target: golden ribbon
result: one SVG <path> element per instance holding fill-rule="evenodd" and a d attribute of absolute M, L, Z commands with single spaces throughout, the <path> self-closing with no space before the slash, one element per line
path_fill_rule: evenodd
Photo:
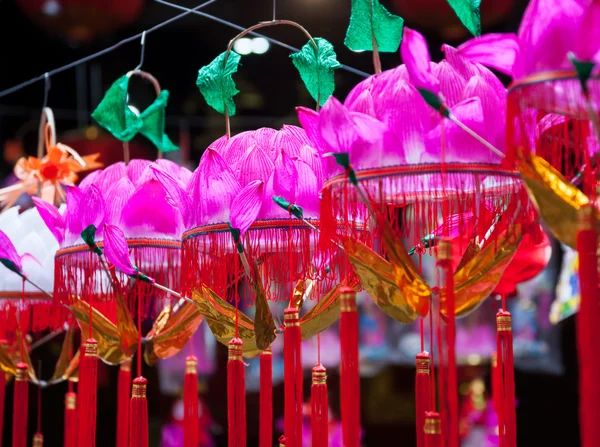
<path fill-rule="evenodd" d="M 116 309 L 117 329 L 120 341 L 120 348 L 126 357 L 131 357 L 135 352 L 138 342 L 139 335 L 128 307 L 125 305 L 124 300 L 119 291 L 115 289 L 116 295 L 115 299 L 116 305 Z"/>
<path fill-rule="evenodd" d="M 252 265 L 252 287 L 256 296 L 255 305 L 256 305 L 255 312 L 254 326 L 256 341 L 256 347 L 262 351 L 266 349 L 276 340 L 276 326 L 270 309 L 268 304 L 261 277 L 260 278 L 258 265 L 255 261 Z"/>
<path fill-rule="evenodd" d="M 163 310 L 157 319 L 152 329 L 148 334 L 146 338 L 147 342 L 145 349 L 144 356 L 146 363 L 152 366 L 160 359 L 171 357 L 181 351 L 191 338 L 202 321 L 203 317 L 200 311 L 194 304 L 182 299 L 177 305 L 172 308 L 169 304 Z"/>

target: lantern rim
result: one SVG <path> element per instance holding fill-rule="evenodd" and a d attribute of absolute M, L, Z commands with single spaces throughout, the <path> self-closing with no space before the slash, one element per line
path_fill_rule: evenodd
<path fill-rule="evenodd" d="M 127 238 L 128 248 L 152 247 L 156 248 L 181 249 L 181 241 L 177 239 L 142 238 Z M 61 248 L 56 253 L 55 258 L 57 258 L 76 253 L 86 252 L 90 250 L 89 246 L 86 244 L 79 244 Z M 104 241 L 98 241 L 96 245 L 100 248 L 104 248 Z"/>
<path fill-rule="evenodd" d="M 573 80 L 578 79 L 576 71 L 571 69 L 563 69 L 561 70 L 552 70 L 535 73 L 520 79 L 515 80 L 508 86 L 507 90 L 508 94 L 521 88 L 528 86 L 551 81 Z M 596 75 L 589 78 L 593 80 L 600 80 L 600 75 Z"/>

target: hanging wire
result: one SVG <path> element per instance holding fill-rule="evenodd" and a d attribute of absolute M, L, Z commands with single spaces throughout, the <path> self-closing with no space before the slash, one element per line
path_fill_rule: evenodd
<path fill-rule="evenodd" d="M 139 65 L 135 68 L 135 71 L 141 70 L 142 67 L 144 62 L 145 48 L 146 35 L 146 31 L 142 31 L 141 42 L 141 52 L 140 61 Z"/>
<path fill-rule="evenodd" d="M 276 4 L 277 0 L 273 0 L 273 14 L 272 21 L 276 21 Z"/>
<path fill-rule="evenodd" d="M 4 97 L 20 90 L 40 81 L 48 81 L 48 86 L 50 77 L 95 59 L 111 52 L 126 44 L 141 38 L 146 34 L 148 34 L 183 18 L 191 14 L 199 15 L 237 30 L 244 31 L 246 28 L 212 15 L 201 12 L 200 10 L 218 0 L 209 0 L 191 9 L 162 0 L 153 0 L 158 3 L 183 11 L 182 13 L 133 36 L 126 38 L 107 48 L 63 66 L 57 68 L 47 72 L 42 75 L 35 77 L 7 89 L 0 91 L 0 98 Z M 301 51 L 297 48 L 255 32 L 248 33 L 257 37 L 263 37 L 271 43 L 295 52 Z M 370 76 L 370 74 L 341 63 L 341 69 L 365 78 Z M 144 44 L 142 43 L 142 63 L 144 54 Z"/>
<path fill-rule="evenodd" d="M 43 109 L 47 108 L 49 92 L 51 85 L 50 77 L 48 72 L 47 71 L 44 75 L 44 97 L 42 110 Z"/>
<path fill-rule="evenodd" d="M 201 11 L 191 10 L 183 6 L 177 5 L 164 0 L 153 0 L 156 2 L 175 9 L 192 13 L 192 14 L 204 17 L 242 32 L 248 28 L 233 23 L 207 13 Z M 249 32 L 248 35 L 264 38 L 273 44 L 294 52 L 302 51 L 298 48 L 294 47 L 272 38 L 266 36 L 257 32 Z M 371 76 L 371 74 L 354 68 L 347 65 L 341 64 L 340 69 L 341 69 L 365 78 Z"/>
<path fill-rule="evenodd" d="M 142 32 L 122 40 L 112 46 L 93 54 L 73 62 L 50 71 L 42 75 L 38 76 L 7 89 L 0 91 L 0 98 L 6 96 L 22 89 L 35 83 L 46 79 L 46 75 L 52 76 L 75 67 L 109 53 L 127 43 L 140 39 L 143 34 Z M 155 31 L 195 12 L 217 1 L 218 0 L 209 0 L 191 9 L 186 8 L 186 12 L 178 15 L 158 24 L 144 32 L 149 33 Z"/>

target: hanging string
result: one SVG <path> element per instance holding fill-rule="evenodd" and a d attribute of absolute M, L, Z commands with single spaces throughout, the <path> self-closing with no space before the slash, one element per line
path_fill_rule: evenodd
<path fill-rule="evenodd" d="M 81 65 L 113 51 L 126 44 L 141 39 L 143 32 L 124 39 L 109 47 L 90 55 L 65 65 L 49 71 L 7 89 L 0 91 L 0 98 L 9 95 L 38 82 L 43 81 L 50 77 Z M 245 30 L 245 28 L 211 15 L 202 13 L 199 10 L 217 1 L 218 0 L 209 0 L 191 9 L 164 1 L 160 0 L 155 0 L 156 2 L 185 12 L 162 22 L 146 30 L 147 34 L 162 28 L 183 18 L 191 14 L 199 15 L 238 30 Z M 301 51 L 300 49 L 290 46 L 282 42 L 264 36 L 258 33 L 248 33 L 256 36 L 263 37 L 271 43 L 295 52 Z M 365 78 L 371 75 L 367 73 L 342 64 L 339 68 Z"/>
<path fill-rule="evenodd" d="M 38 387 L 37 400 L 38 400 L 37 405 L 37 433 L 41 434 L 42 433 L 41 429 L 42 417 L 42 388 L 41 383 Z M 42 363 L 40 360 L 38 363 L 38 376 L 41 380 L 42 374 Z"/>
<path fill-rule="evenodd" d="M 142 377 L 142 318 L 142 307 L 141 303 L 142 301 L 142 297 L 138 295 L 137 306 L 137 318 L 138 316 L 137 323 L 138 336 L 137 357 L 137 371 L 138 377 Z"/>
<path fill-rule="evenodd" d="M 23 325 L 21 321 L 22 317 L 21 313 L 24 311 L 25 301 L 25 282 L 26 280 L 24 275 L 22 278 L 22 285 L 21 304 L 21 308 L 19 314 L 19 320 L 18 322 L 20 334 L 21 334 L 20 347 L 21 362 L 23 362 L 25 357 L 24 354 L 24 340 Z"/>
<path fill-rule="evenodd" d="M 272 21 L 276 21 L 276 0 L 273 0 L 273 16 Z"/>

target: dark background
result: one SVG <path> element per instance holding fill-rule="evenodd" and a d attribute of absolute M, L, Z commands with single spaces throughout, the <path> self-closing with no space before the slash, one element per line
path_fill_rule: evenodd
<path fill-rule="evenodd" d="M 147 0 L 61 0 L 61 17 L 49 17 L 40 11 L 48 6 L 48 1 L 0 0 L 0 40 L 2 44 L 0 78 L 0 91 L 100 50 L 178 14 L 176 10 Z M 205 146 L 224 133 L 224 119 L 205 104 L 195 85 L 198 69 L 222 52 L 237 31 L 205 18 L 191 15 L 147 35 L 143 69 L 153 74 L 171 94 L 167 111 L 167 132 L 183 150 L 174 157 L 194 168 Z M 136 40 L 92 61 L 51 77 L 48 105 L 53 108 L 57 119 L 58 140 L 74 146 L 81 154 L 101 150 L 104 163 L 121 160 L 121 146 L 109 137 L 87 127 L 93 124 L 89 115 L 113 81 L 138 65 L 140 58 L 140 43 Z M 574 447 L 578 445 L 576 346 L 574 336 L 574 320 L 561 323 L 563 360 L 566 372 L 560 376 L 516 373 L 519 445 L 524 446 L 555 446 Z M 233 132 L 265 126 L 277 127 L 284 123 L 295 123 L 294 106 L 313 104 L 288 57 L 288 50 L 273 46 L 266 54 L 245 56 L 235 80 L 241 93 L 236 98 L 238 113 L 232 120 Z M 415 445 L 412 404 L 415 369 L 388 367 L 379 376 L 362 382 L 363 422 L 367 446 L 389 445 L 391 438 L 399 445 Z M 44 82 L 37 83 L 0 99 L 0 143 L 4 156 L 0 169 L 0 179 L 5 179 L 20 156 L 36 153 L 38 120 L 44 97 Z M 350 0 L 278 0 L 277 17 L 299 21 L 313 36 L 327 38 L 335 46 L 339 62 L 372 73 L 371 53 L 353 53 L 342 45 L 350 11 Z M 440 45 L 445 42 L 456 46 L 469 37 L 443 0 L 383 0 L 383 4 L 406 19 L 406 24 L 426 34 L 434 61 L 441 58 Z M 219 0 L 204 11 L 245 27 L 273 17 L 271 0 Z M 527 0 L 482 0 L 483 32 L 516 32 Z M 98 447 L 114 445 L 116 368 L 101 371 L 98 417 L 102 422 L 98 434 Z M 61 446 L 63 401 L 66 384 L 43 391 L 43 431 L 47 446 Z M 222 427 L 226 427 L 226 410 L 222 402 L 226 391 L 225 348 L 218 349 L 218 372 L 207 381 L 207 401 L 213 415 Z M 368 393 L 384 381 L 394 398 L 381 404 L 389 407 L 390 416 L 379 422 L 368 414 Z M 171 401 L 151 388 L 149 395 L 151 419 L 164 422 L 169 416 Z M 268 28 L 264 34 L 297 47 L 304 45 L 305 39 L 296 29 Z M 336 76 L 336 96 L 341 100 L 362 77 L 338 69 Z M 257 395 L 249 395 L 249 446 L 256 445 L 258 402 Z M 141 109 L 153 99 L 151 88 L 140 83 L 132 86 L 132 99 Z M 12 385 L 6 395 L 5 445 L 9 445 L 11 427 Z M 142 141 L 136 141 L 132 156 L 153 158 L 156 154 Z M 53 365 L 59 343 L 40 350 L 35 355 Z M 391 68 L 401 63 L 398 53 L 382 55 L 383 69 Z M 34 431 L 35 389 L 30 389 L 30 430 Z M 330 388 L 335 409 L 337 405 L 335 373 L 331 372 Z M 158 382 L 156 372 L 149 369 L 145 373 L 151 384 Z M 179 4 L 195 8 L 201 1 L 179 0 Z M 275 403 L 281 401 L 282 391 L 281 387 L 275 389 Z M 463 378 L 472 375 L 473 371 L 461 370 Z M 130 7 L 133 11 L 123 20 L 123 12 Z M 225 437 L 220 437 L 218 445 L 226 445 Z M 275 405 L 276 413 L 281 414 L 281 406 Z"/>

